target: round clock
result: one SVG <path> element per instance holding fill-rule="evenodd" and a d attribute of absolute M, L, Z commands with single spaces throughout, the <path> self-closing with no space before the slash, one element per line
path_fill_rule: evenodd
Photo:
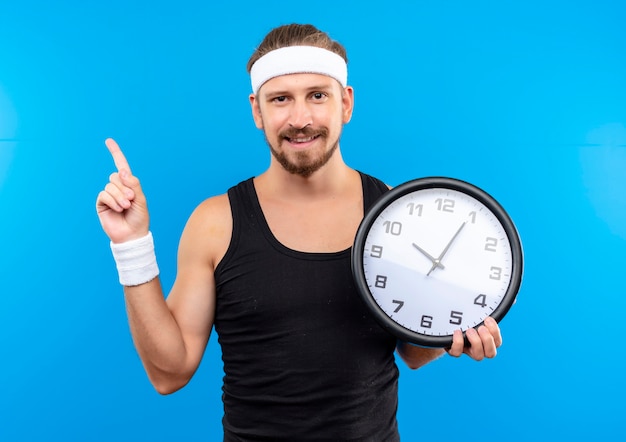
<path fill-rule="evenodd" d="M 521 242 L 514 223 L 499 203 L 491 196 L 474 185 L 453 178 L 431 177 L 409 181 L 385 193 L 366 213 L 358 229 L 352 251 L 352 270 L 357 288 L 366 305 L 377 320 L 393 334 L 402 340 L 428 347 L 450 347 L 455 329 L 466 330 L 479 327 L 488 315 L 499 321 L 506 315 L 516 298 L 522 279 L 523 257 Z"/>

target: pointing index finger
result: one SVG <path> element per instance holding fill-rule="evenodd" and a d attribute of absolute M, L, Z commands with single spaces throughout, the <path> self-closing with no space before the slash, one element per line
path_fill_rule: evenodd
<path fill-rule="evenodd" d="M 112 156 L 114 161 L 115 166 L 117 167 L 118 171 L 127 170 L 130 174 L 131 170 L 130 167 L 125 157 L 116 141 L 111 138 L 107 138 L 105 141 L 105 144 Z"/>

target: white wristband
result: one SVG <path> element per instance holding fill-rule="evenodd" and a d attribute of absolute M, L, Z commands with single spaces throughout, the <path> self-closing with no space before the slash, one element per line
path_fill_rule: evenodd
<path fill-rule="evenodd" d="M 118 271 L 120 284 L 127 286 L 136 286 L 150 281 L 157 277 L 159 273 L 154 247 L 153 237 L 150 231 L 147 235 L 141 238 L 117 244 L 111 243 L 110 245 Z"/>

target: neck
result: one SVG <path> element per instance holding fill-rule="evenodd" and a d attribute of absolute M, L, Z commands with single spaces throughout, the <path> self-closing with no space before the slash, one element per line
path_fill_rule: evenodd
<path fill-rule="evenodd" d="M 339 149 L 337 149 L 331 158 L 325 165 L 308 177 L 293 174 L 287 171 L 272 157 L 269 169 L 255 179 L 256 186 L 263 191 L 281 199 L 316 198 L 332 197 L 348 187 L 347 184 L 356 172 L 344 163 Z"/>

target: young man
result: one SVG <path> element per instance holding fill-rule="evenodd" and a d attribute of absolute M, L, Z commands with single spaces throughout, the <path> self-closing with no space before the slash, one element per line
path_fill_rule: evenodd
<path fill-rule="evenodd" d="M 271 153 L 271 166 L 263 173 L 201 203 L 191 215 L 180 240 L 177 277 L 166 300 L 159 281 L 145 196 L 118 145 L 110 138 L 106 142 L 117 168 L 97 200 L 97 212 L 104 230 L 109 237 L 124 289 L 132 337 L 150 380 L 162 395 L 177 391 L 191 379 L 200 362 L 213 325 L 217 331 L 224 362 L 224 439 L 228 441 L 253 440 L 369 440 L 378 442 L 399 440 L 396 420 L 398 371 L 394 357 L 395 349 L 409 366 L 417 369 L 445 352 L 399 343 L 370 317 L 356 294 L 350 269 L 350 248 L 365 210 L 388 188 L 381 181 L 348 167 L 342 159 L 339 140 L 343 125 L 350 121 L 353 108 L 353 89 L 347 85 L 347 60 L 344 48 L 311 25 L 286 25 L 270 31 L 249 61 L 253 92 L 249 98 L 256 127 L 264 131 Z M 466 347 L 460 330 L 448 352 L 455 357 L 465 353 L 477 360 L 494 357 L 502 341 L 497 323 L 489 318 L 479 329 L 466 332 L 471 346 Z"/>

